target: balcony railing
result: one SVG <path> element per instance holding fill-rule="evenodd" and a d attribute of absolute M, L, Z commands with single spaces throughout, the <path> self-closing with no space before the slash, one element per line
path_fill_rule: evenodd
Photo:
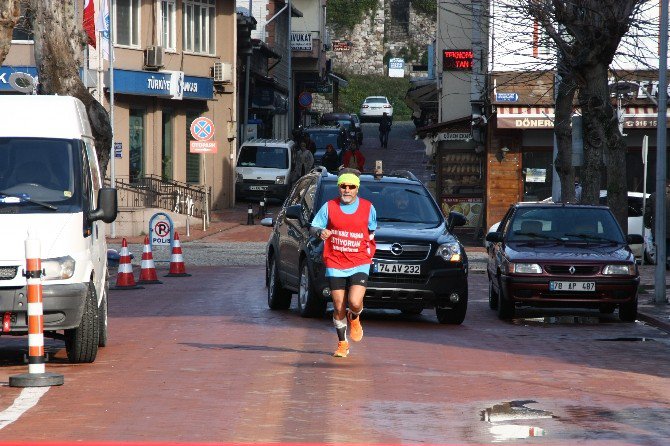
<path fill-rule="evenodd" d="M 160 208 L 181 214 L 188 215 L 198 218 L 203 218 L 205 223 L 208 224 L 210 215 L 211 188 L 207 186 L 194 185 L 171 180 L 163 180 L 160 176 L 150 175 L 136 178 L 131 182 L 128 177 L 117 177 L 115 182 L 118 193 L 118 205 L 120 209 Z M 107 185 L 111 179 L 106 178 Z"/>

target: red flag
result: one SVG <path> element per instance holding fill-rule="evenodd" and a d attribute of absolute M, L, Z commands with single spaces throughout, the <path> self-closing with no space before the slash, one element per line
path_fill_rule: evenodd
<path fill-rule="evenodd" d="M 94 8 L 94 0 L 85 0 L 83 16 L 83 28 L 87 35 L 89 40 L 89 44 L 96 48 L 96 43 L 95 21 L 94 17 L 95 15 Z"/>

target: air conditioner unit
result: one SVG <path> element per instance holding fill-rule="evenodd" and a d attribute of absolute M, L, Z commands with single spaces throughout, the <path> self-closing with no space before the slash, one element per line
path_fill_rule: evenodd
<path fill-rule="evenodd" d="M 213 81 L 216 83 L 232 83 L 232 64 L 229 63 L 215 62 L 213 68 Z"/>
<path fill-rule="evenodd" d="M 158 69 L 163 67 L 163 63 L 164 51 L 163 47 L 159 46 L 149 46 L 144 51 L 144 67 L 147 69 Z"/>

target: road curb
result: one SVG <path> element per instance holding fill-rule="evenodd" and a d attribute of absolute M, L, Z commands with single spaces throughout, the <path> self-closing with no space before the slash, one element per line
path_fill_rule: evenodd
<path fill-rule="evenodd" d="M 670 333 L 670 321 L 665 321 L 654 315 L 649 314 L 644 312 L 645 311 L 638 310 L 638 315 L 637 319 L 657 328 L 667 333 Z"/>

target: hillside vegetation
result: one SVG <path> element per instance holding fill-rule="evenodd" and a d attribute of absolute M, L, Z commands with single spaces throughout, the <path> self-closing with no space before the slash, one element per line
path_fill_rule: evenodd
<path fill-rule="evenodd" d="M 386 76 L 364 75 L 346 75 L 349 85 L 345 88 L 340 88 L 339 99 L 339 111 L 351 113 L 359 113 L 361 104 L 367 96 L 386 96 L 392 104 L 394 108 L 394 121 L 409 120 L 412 112 L 403 100 L 410 85 L 408 78 L 391 78 Z M 333 99 L 330 94 L 328 99 Z"/>

